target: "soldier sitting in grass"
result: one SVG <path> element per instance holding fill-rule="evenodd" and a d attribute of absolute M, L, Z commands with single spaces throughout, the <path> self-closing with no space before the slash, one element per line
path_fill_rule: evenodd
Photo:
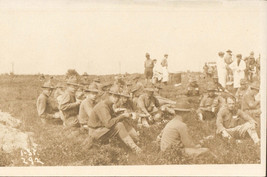
<path fill-rule="evenodd" d="M 256 125 L 256 121 L 250 116 L 246 113 L 239 109 L 235 109 L 235 99 L 231 97 L 227 97 L 227 105 L 222 108 L 218 113 L 216 122 L 217 128 L 217 134 L 223 135 L 222 136 L 222 137 L 230 139 L 235 138 L 244 138 L 248 134 L 255 144 L 259 144 L 260 140 L 255 129 Z"/>
<path fill-rule="evenodd" d="M 60 101 L 59 108 L 61 112 L 64 117 L 64 125 L 67 127 L 79 127 L 78 116 L 79 111 L 79 107 L 81 102 L 80 100 L 76 100 L 75 95 L 75 94 L 78 89 L 80 85 L 79 85 L 77 80 L 75 77 L 71 78 L 67 81 L 67 88 L 62 96 L 61 103 Z"/>
<path fill-rule="evenodd" d="M 112 137 L 117 136 L 129 147 L 135 152 L 139 153 L 142 151 L 136 144 L 133 139 L 137 139 L 138 135 L 134 129 L 134 128 L 125 123 L 124 120 L 130 117 L 129 113 L 125 112 L 117 116 L 116 116 L 113 108 L 113 104 L 116 104 L 123 95 L 120 93 L 119 88 L 115 87 L 110 87 L 109 95 L 107 99 L 98 103 L 93 109 L 88 121 L 89 133 L 89 137 L 84 141 L 83 145 L 85 149 L 91 147 L 94 141 L 99 140 L 97 141 L 104 142 L 109 141 Z"/>
<path fill-rule="evenodd" d="M 189 133 L 187 125 L 183 122 L 183 118 L 188 117 L 189 114 L 191 109 L 190 110 L 190 105 L 186 103 L 182 103 L 179 105 L 177 105 L 177 108 L 180 109 L 180 110 L 174 118 L 166 124 L 165 128 L 164 128 L 161 133 L 157 138 L 158 143 L 160 140 L 160 147 L 161 151 L 164 151 L 173 145 L 178 144 L 179 144 L 180 147 L 184 149 L 185 153 L 189 155 L 197 156 L 208 151 L 208 149 L 206 148 L 201 148 L 200 144 L 196 145 L 189 134 Z"/>
<path fill-rule="evenodd" d="M 199 86 L 196 79 L 195 78 L 191 78 L 193 79 L 190 79 L 187 89 L 187 96 L 198 96 L 199 94 Z"/>
<path fill-rule="evenodd" d="M 246 80 L 245 79 L 241 79 L 240 82 L 240 86 L 237 90 L 236 94 L 235 95 L 237 104 L 239 109 L 241 109 L 242 100 L 244 95 L 245 95 L 248 90 L 248 88 L 247 84 L 248 84 Z"/>
<path fill-rule="evenodd" d="M 158 100 L 154 97 L 154 93 L 155 89 L 151 86 L 148 87 L 144 89 L 145 93 L 140 96 L 137 101 L 138 112 L 145 115 L 146 116 L 141 118 L 141 122 L 142 126 L 147 127 L 147 128 L 150 127 L 149 123 L 152 124 L 152 123 L 161 121 L 161 119 L 162 115 L 160 110 L 159 109 L 159 105 L 160 107 Z"/>
<path fill-rule="evenodd" d="M 225 102 L 225 100 L 223 97 L 216 95 L 215 91 L 216 92 L 217 91 L 216 87 L 212 84 L 208 84 L 208 94 L 203 96 L 203 97 L 201 100 L 200 105 L 197 111 L 198 119 L 202 121 L 216 118 L 216 115 L 220 108 Z"/>
<path fill-rule="evenodd" d="M 99 92 L 98 88 L 94 85 L 90 85 L 89 87 L 84 89 L 85 95 L 86 95 L 86 99 L 84 99 L 81 103 L 79 110 L 79 114 L 78 119 L 82 129 L 83 130 L 89 129 L 87 125 L 89 117 L 96 103 L 96 99 L 99 93 Z"/>
<path fill-rule="evenodd" d="M 57 113 L 58 109 L 55 107 L 53 107 L 49 99 L 50 96 L 54 89 L 53 84 L 52 86 L 51 82 L 47 82 L 41 87 L 43 88 L 43 92 L 40 95 L 37 100 L 37 110 L 38 114 L 41 119 L 41 120 L 44 124 L 48 124 L 53 123 L 51 124 L 58 122 L 58 121 L 60 117 L 58 111 Z"/>
<path fill-rule="evenodd" d="M 260 100 L 256 100 L 255 96 L 258 94 L 259 94 L 259 84 L 255 83 L 253 83 L 244 95 L 242 101 L 241 107 L 242 111 L 246 112 L 248 114 L 254 118 L 258 123 L 259 125 L 260 123 L 260 117 L 261 113 L 260 104 Z"/>

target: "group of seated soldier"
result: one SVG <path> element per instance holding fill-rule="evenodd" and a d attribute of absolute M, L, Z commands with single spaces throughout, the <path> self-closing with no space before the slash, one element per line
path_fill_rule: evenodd
<path fill-rule="evenodd" d="M 43 90 L 37 100 L 37 108 L 38 114 L 44 124 L 48 124 L 62 121 L 63 126 L 76 132 L 89 134 L 82 144 L 83 148 L 88 149 L 96 142 L 106 142 L 116 135 L 131 149 L 137 153 L 143 152 L 138 145 L 139 139 L 139 132 L 127 121 L 131 118 L 136 121 L 138 127 L 148 128 L 152 125 L 163 122 L 165 113 L 171 114 L 174 118 L 169 121 L 158 137 L 160 143 L 161 151 L 164 151 L 173 144 L 180 142 L 188 155 L 198 155 L 208 151 L 208 149 L 195 144 L 189 135 L 187 126 L 183 121 L 185 114 L 190 112 L 191 108 L 188 108 L 188 104 L 182 105 L 176 110 L 171 109 L 163 98 L 158 93 L 161 88 L 156 86 L 151 83 L 146 85 L 141 81 L 140 76 L 136 76 L 129 82 L 125 82 L 121 77 L 116 77 L 114 83 L 108 90 L 103 88 L 99 78 L 95 78 L 92 83 L 82 86 L 78 83 L 77 77 L 68 78 L 65 89 L 62 84 L 58 84 L 54 87 L 51 82 L 47 82 L 42 86 Z M 238 97 L 236 101 L 241 102 L 238 110 L 232 108 L 233 102 L 235 103 L 235 98 L 228 97 L 226 98 L 216 94 L 218 87 L 214 86 L 208 86 L 208 94 L 203 96 L 197 113 L 200 121 L 217 118 L 217 132 L 223 136 L 229 138 L 234 137 L 236 133 L 243 137 L 247 132 L 255 143 L 259 144 L 259 138 L 255 132 L 255 128 L 259 123 L 254 119 L 253 114 L 259 114 L 259 101 L 255 100 L 255 96 L 260 89 L 256 86 L 250 86 L 248 91 L 246 91 L 240 99 L 241 91 L 237 92 Z M 56 107 L 50 104 L 50 96 L 55 88 L 54 97 L 56 101 Z M 239 123 L 240 118 L 247 122 L 243 124 Z"/>
<path fill-rule="evenodd" d="M 229 93 L 229 91 L 227 95 L 224 91 L 224 95 L 219 93 L 217 87 L 213 85 L 208 85 L 207 89 L 208 93 L 203 96 L 200 102 L 199 107 L 197 111 L 199 121 L 210 120 L 216 120 L 217 132 L 224 137 L 230 138 L 241 138 L 245 136 L 245 135 L 249 135 L 255 144 L 259 144 L 259 139 L 256 130 L 260 130 L 260 116 L 261 112 L 260 108 L 259 91 L 259 86 L 256 82 L 248 86 L 248 82 L 244 79 L 240 81 L 241 86 L 234 95 L 233 93 Z"/>

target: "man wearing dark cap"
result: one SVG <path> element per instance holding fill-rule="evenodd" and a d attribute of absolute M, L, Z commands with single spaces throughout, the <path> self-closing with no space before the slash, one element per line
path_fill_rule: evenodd
<path fill-rule="evenodd" d="M 142 150 L 137 146 L 133 140 L 134 137 L 139 135 L 137 135 L 131 134 L 136 131 L 132 131 L 133 127 L 131 127 L 126 124 L 124 124 L 124 120 L 130 117 L 129 113 L 125 112 L 115 117 L 115 113 L 113 108 L 113 104 L 116 104 L 119 100 L 121 96 L 123 96 L 120 92 L 119 88 L 114 86 L 110 88 L 109 95 L 107 99 L 98 103 L 93 109 L 89 119 L 88 121 L 89 133 L 89 138 L 87 146 L 89 148 L 94 140 L 104 141 L 104 142 L 108 140 L 112 137 L 117 136 L 129 147 L 134 151 L 139 154 Z"/>
<path fill-rule="evenodd" d="M 37 100 L 36 107 L 37 105 L 37 110 L 38 114 L 41 119 L 41 121 L 45 124 L 47 124 L 56 123 L 56 122 L 60 117 L 58 111 L 57 113 L 58 109 L 54 107 L 53 107 L 49 99 L 50 96 L 54 89 L 53 85 L 49 81 L 45 83 L 44 83 L 43 87 L 42 85 L 43 91 L 40 95 Z"/>
<path fill-rule="evenodd" d="M 78 117 L 80 102 L 81 104 L 81 100 L 77 100 L 75 96 L 75 94 L 78 89 L 80 85 L 79 85 L 77 80 L 75 77 L 71 77 L 67 82 L 67 88 L 65 92 L 62 96 L 62 98 L 59 104 L 59 108 L 62 113 L 62 114 L 64 117 L 64 126 L 69 127 L 79 127 Z"/>
<path fill-rule="evenodd" d="M 154 64 L 153 60 L 150 59 L 150 57 L 149 53 L 146 53 L 146 61 L 144 63 L 145 70 L 144 74 L 145 74 L 146 83 L 148 83 L 148 81 L 152 82 L 151 81 L 153 74 L 153 70 Z"/>
<path fill-rule="evenodd" d="M 221 107 L 225 104 L 225 100 L 220 96 L 216 95 L 215 91 L 216 92 L 217 91 L 215 85 L 211 83 L 209 83 L 208 86 L 208 94 L 204 95 L 202 99 L 201 100 L 200 105 L 197 111 L 198 119 L 201 121 L 215 118 L 216 117 L 216 113 L 219 111 L 220 107 Z"/>
<path fill-rule="evenodd" d="M 186 154 L 194 156 L 197 156 L 208 151 L 208 149 L 206 148 L 201 148 L 201 146 L 194 143 L 189 133 L 187 125 L 183 122 L 183 118 L 188 116 L 190 113 L 190 105 L 186 103 L 181 103 L 180 106 L 176 105 L 176 107 L 180 109 L 177 114 L 172 120 L 167 123 L 165 127 L 157 138 L 157 141 L 160 141 L 160 147 L 161 151 L 165 151 L 173 145 L 177 144 L 181 148 L 183 149 Z"/>

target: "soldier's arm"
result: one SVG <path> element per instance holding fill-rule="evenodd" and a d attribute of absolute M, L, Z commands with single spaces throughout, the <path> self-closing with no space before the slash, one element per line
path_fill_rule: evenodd
<path fill-rule="evenodd" d="M 74 108 L 80 105 L 80 104 L 79 102 L 71 103 L 70 102 L 70 95 L 67 94 L 63 96 L 61 101 L 59 105 L 60 110 L 64 110 L 62 111 Z"/>
<path fill-rule="evenodd" d="M 43 98 L 42 98 L 40 99 L 39 99 L 37 103 L 37 107 L 38 115 L 42 118 L 53 118 L 53 115 L 51 114 L 49 114 L 45 112 L 46 108 L 46 103 L 47 99 Z"/>
<path fill-rule="evenodd" d="M 260 102 L 258 101 L 251 100 L 249 97 L 245 96 L 244 99 L 244 101 L 248 103 L 249 108 L 254 109 L 258 106 Z"/>
<path fill-rule="evenodd" d="M 217 129 L 217 133 L 220 133 L 226 129 L 223 124 L 223 119 L 225 112 L 225 111 L 226 110 L 222 109 L 218 112 L 216 122 Z"/>
<path fill-rule="evenodd" d="M 247 121 L 252 123 L 256 123 L 256 122 L 250 115 L 246 113 L 241 110 L 238 110 L 237 115 L 241 118 Z"/>
<path fill-rule="evenodd" d="M 110 128 L 123 119 L 125 117 L 122 115 L 120 115 L 116 117 L 112 118 L 108 110 L 108 108 L 104 107 L 103 108 L 96 111 L 97 114 L 99 118 L 106 128 Z"/>

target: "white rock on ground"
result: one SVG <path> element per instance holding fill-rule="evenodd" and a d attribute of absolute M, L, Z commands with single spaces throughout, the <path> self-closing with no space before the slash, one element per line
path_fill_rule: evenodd
<path fill-rule="evenodd" d="M 35 147 L 37 145 L 33 142 L 32 133 L 28 132 L 22 132 L 21 130 L 17 129 L 21 124 L 21 121 L 13 117 L 8 113 L 2 112 L 0 109 L 0 148 L 4 151 L 8 153 L 9 153 L 15 150 L 21 149 L 28 150 L 33 146 Z"/>

